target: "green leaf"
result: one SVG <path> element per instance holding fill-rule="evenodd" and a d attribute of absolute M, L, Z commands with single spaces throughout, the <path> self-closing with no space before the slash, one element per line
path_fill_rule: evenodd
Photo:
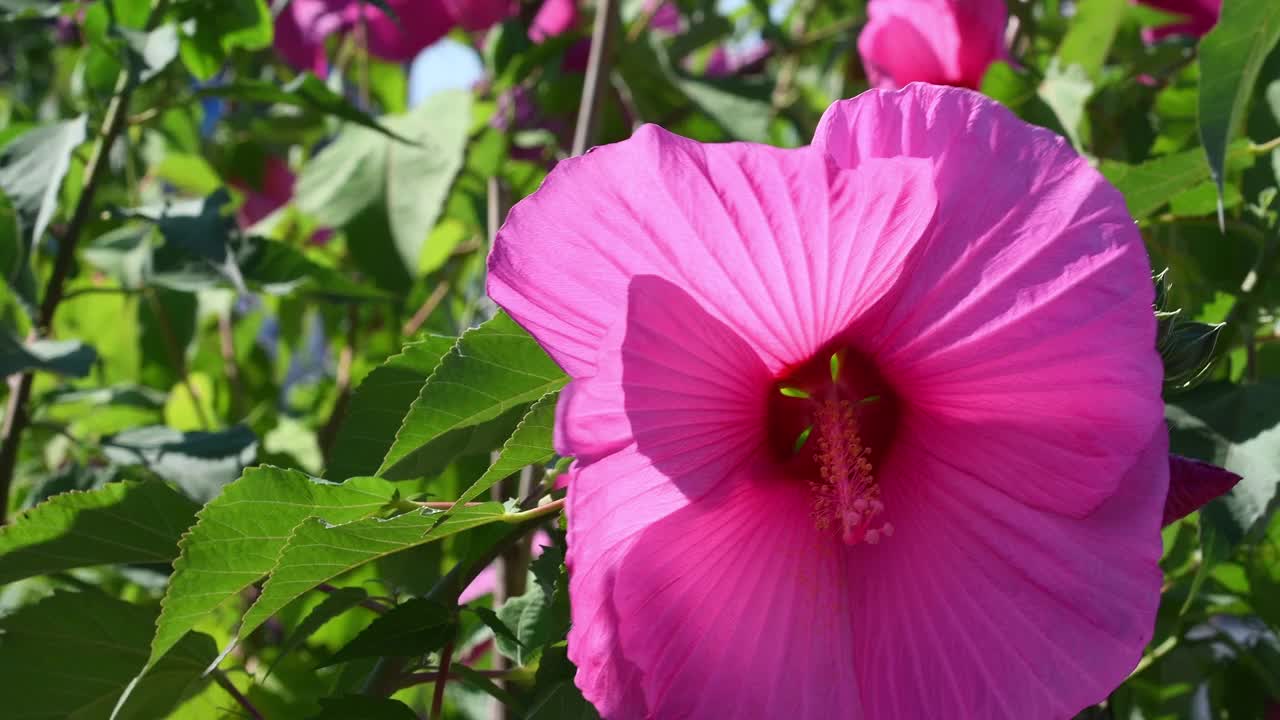
<path fill-rule="evenodd" d="M 1222 194 L 1224 187 L 1228 145 L 1241 125 L 1263 63 L 1280 38 L 1280 13 L 1275 12 L 1274 0 L 1235 0 L 1222 3 L 1221 17 L 1215 27 L 1201 39 L 1199 50 L 1200 81 L 1198 122 L 1199 133 L 1213 178 Z"/>
<path fill-rule="evenodd" d="M 0 585 L 29 577 L 95 565 L 133 563 L 169 563 L 178 555 L 178 540 L 193 521 L 198 506 L 159 481 L 110 483 L 92 491 L 61 494 L 13 518 L 10 524 L 0 529 Z"/>
<path fill-rule="evenodd" d="M 176 26 L 169 24 L 164 24 L 149 32 L 145 32 L 123 28 L 117 30 L 123 36 L 130 50 L 140 63 L 139 82 L 145 82 L 161 71 L 179 55 L 179 38 Z"/>
<path fill-rule="evenodd" d="M 1078 149 L 1082 147 L 1081 136 L 1081 126 L 1086 116 L 1085 107 L 1094 90 L 1093 84 L 1082 67 L 1075 65 L 1065 67 L 1055 58 L 1046 71 L 1044 80 L 1039 85 L 1037 93 L 1041 100 L 1051 108 L 1073 145 Z"/>
<path fill-rule="evenodd" d="M 148 665 L 155 663 L 202 619 L 219 608 L 239 600 L 240 593 L 270 572 L 294 528 L 306 518 L 317 517 L 332 522 L 348 522 L 378 511 L 393 496 L 393 486 L 377 478 L 356 478 L 339 485 L 316 479 L 299 472 L 266 466 L 249 469 L 197 514 L 198 521 L 180 544 L 181 554 L 174 564 L 174 572 L 165 595 Z"/>
<path fill-rule="evenodd" d="M 567 577 L 563 565 L 564 556 L 561 546 L 550 546 L 532 563 L 536 581 L 522 595 L 509 599 L 497 610 L 497 617 L 510 631 L 510 635 L 497 634 L 495 640 L 498 651 L 522 666 L 539 660 L 546 646 L 562 637 L 569 627 L 569 609 L 567 591 Z M 518 641 L 513 643 L 511 635 Z"/>
<path fill-rule="evenodd" d="M 418 716 L 407 706 L 395 699 L 363 695 L 347 695 L 342 697 L 324 698 L 319 700 L 322 709 L 320 713 L 310 716 L 308 720 L 404 720 L 417 720 Z"/>
<path fill-rule="evenodd" d="M 286 640 L 280 643 L 278 653 L 267 673 L 269 677 L 276 665 L 288 655 L 303 645 L 308 638 L 331 620 L 355 607 L 368 598 L 367 592 L 358 587 L 341 587 L 328 594 L 321 603 L 315 606 L 293 631 Z"/>
<path fill-rule="evenodd" d="M 23 237 L 20 217 L 4 193 L 0 190 L 0 276 L 26 308 L 34 308 L 38 302 L 35 279 L 30 258 L 29 244 Z"/>
<path fill-rule="evenodd" d="M 1175 403 L 1168 406 L 1167 416 L 1171 429 L 1171 451 L 1211 462 L 1239 474 L 1243 479 L 1220 501 L 1226 510 L 1221 519 L 1235 525 L 1231 533 L 1235 538 L 1245 536 L 1264 516 L 1274 500 L 1280 480 L 1280 384 L 1272 382 L 1242 385 L 1219 382 L 1205 384 L 1178 396 Z"/>
<path fill-rule="evenodd" d="M 147 646 L 155 616 L 153 609 L 134 605 L 96 591 L 79 593 L 61 592 L 0 619 L 3 641 L 0 645 L 0 693 L 5 699 L 4 717 L 8 720 L 95 720 L 108 717 L 123 692 L 147 658 Z M 216 645 L 208 636 L 196 634 L 187 637 L 136 686 L 116 717 L 150 720 L 167 716 L 179 700 L 206 682 L 203 672 L 216 655 Z"/>
<path fill-rule="evenodd" d="M 179 487 L 191 498 L 201 503 L 210 501 L 229 483 L 237 478 L 246 465 L 253 461 L 257 454 L 258 439 L 248 427 L 237 426 L 225 431 L 209 432 L 197 431 L 183 432 L 170 427 L 154 426 L 127 430 L 103 441 L 103 453 L 118 465 L 141 465 Z"/>
<path fill-rule="evenodd" d="M 335 664 L 363 657 L 396 656 L 412 656 L 423 655 L 441 648 L 457 632 L 456 618 L 451 608 L 426 598 L 413 598 L 377 618 L 349 643 L 338 651 L 326 664 Z"/>
<path fill-rule="evenodd" d="M 1121 21 L 1124 17 L 1128 7 L 1126 0 L 1081 0 L 1077 5 L 1071 24 L 1058 50 L 1057 57 L 1064 67 L 1079 65 L 1090 79 L 1097 79 L 1112 45 Z"/>
<path fill-rule="evenodd" d="M 532 405 L 512 435 L 503 446 L 497 458 L 481 477 L 466 490 L 445 514 L 446 517 L 487 491 L 495 484 L 526 466 L 547 463 L 555 454 L 553 443 L 553 430 L 558 392 L 545 395 Z"/>
<path fill-rule="evenodd" d="M 528 720 L 599 720 L 599 716 L 591 704 L 585 700 L 573 682 L 577 669 L 567 657 L 567 650 L 563 643 L 548 648 L 544 653 L 535 676 L 535 701 L 527 716 Z"/>
<path fill-rule="evenodd" d="M 389 127 L 418 143 L 412 147 L 387 147 L 386 176 L 386 203 L 393 239 L 405 267 L 412 275 L 417 273 L 423 249 L 442 210 L 455 176 L 462 165 L 471 119 L 471 93 L 464 91 L 443 91 L 433 95 L 407 115 L 385 119 Z"/>
<path fill-rule="evenodd" d="M 364 210 L 372 206 L 382 195 L 386 176 L 387 140 L 377 133 L 364 127 L 345 127 L 331 143 L 326 146 L 303 166 L 297 180 L 295 198 L 298 207 L 321 225 L 339 227 L 354 219 Z"/>
<path fill-rule="evenodd" d="M 1210 172 L 1199 149 L 1153 158 L 1137 166 L 1113 161 L 1102 161 L 1099 169 L 1107 180 L 1123 193 L 1130 213 L 1137 219 L 1144 219 L 1165 205 L 1173 198 L 1210 179 Z M 1250 161 L 1251 157 L 1246 142 L 1232 146 L 1229 152 L 1231 164 Z"/>
<path fill-rule="evenodd" d="M 73 119 L 35 128 L 24 133 L 0 149 L 0 187 L 18 212 L 25 232 L 28 247 L 34 247 L 42 238 L 57 209 L 60 188 L 69 168 L 72 152 L 86 139 L 87 117 L 82 115 Z"/>
<path fill-rule="evenodd" d="M 73 377 L 84 377 L 89 374 L 97 357 L 96 349 L 75 340 L 35 340 L 24 345 L 7 332 L 0 330 L 0 375 L 7 377 L 18 373 L 37 370 L 51 372 Z"/>
<path fill-rule="evenodd" d="M 507 522 L 510 517 L 497 502 L 465 508 L 442 522 L 438 521 L 442 511 L 414 511 L 388 519 L 369 517 L 340 524 L 332 524 L 320 518 L 309 518 L 294 528 L 257 600 L 242 620 L 238 635 L 241 639 L 302 594 L 351 570 L 391 554 L 429 543 L 469 529 L 496 522 Z"/>
<path fill-rule="evenodd" d="M 202 87 L 195 93 L 200 97 L 222 97 L 244 102 L 278 104 L 312 110 L 348 121 L 411 145 L 411 140 L 382 124 L 372 116 L 354 105 L 344 97 L 332 91 L 322 80 L 309 73 L 303 73 L 283 85 L 266 81 L 242 78 L 226 83 Z"/>
<path fill-rule="evenodd" d="M 391 357 L 370 373 L 354 392 L 346 415 L 338 432 L 327 473 L 328 477 L 343 478 L 376 473 L 413 401 L 442 358 L 454 345 L 456 339 L 430 334 L 421 340 L 407 344 L 400 353 Z"/>
<path fill-rule="evenodd" d="M 433 443 L 451 432 L 474 427 L 561 388 L 568 378 L 528 334 L 505 314 L 499 314 L 487 322 L 464 333 L 421 389 L 377 474 L 394 479 L 418 477 Z"/>

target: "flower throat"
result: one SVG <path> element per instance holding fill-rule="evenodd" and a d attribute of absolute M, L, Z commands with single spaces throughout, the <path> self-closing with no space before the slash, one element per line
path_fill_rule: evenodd
<path fill-rule="evenodd" d="M 823 355 L 779 380 L 770 403 L 770 432 L 777 457 L 807 483 L 812 493 L 815 526 L 838 536 L 845 544 L 876 544 L 893 535 L 894 526 L 884 518 L 885 505 L 875 471 L 875 458 L 883 458 L 896 420 L 892 395 L 874 368 L 847 351 Z"/>

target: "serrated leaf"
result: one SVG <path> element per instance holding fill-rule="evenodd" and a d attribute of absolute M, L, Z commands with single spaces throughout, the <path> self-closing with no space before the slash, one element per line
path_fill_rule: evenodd
<path fill-rule="evenodd" d="M 501 416 L 514 408 L 537 400 L 546 394 L 560 389 L 568 378 L 533 339 L 505 314 L 499 314 L 489 321 L 464 333 L 423 387 L 407 416 L 378 472 L 382 476 L 394 479 L 416 477 L 426 460 L 424 451 L 434 441 L 453 431 L 472 427 Z"/>
<path fill-rule="evenodd" d="M 1112 161 L 1103 161 L 1098 168 L 1106 179 L 1124 194 L 1129 211 L 1138 220 L 1144 219 L 1179 195 L 1210 179 L 1211 175 L 1200 150 L 1190 150 L 1152 159 L 1138 165 L 1133 165 Z M 1232 146 L 1229 152 L 1231 164 L 1251 159 L 1246 142 Z"/>
<path fill-rule="evenodd" d="M 84 593 L 61 592 L 0 619 L 0 686 L 6 720 L 96 720 L 110 716 L 117 699 L 146 660 L 148 643 L 156 614 L 152 609 L 128 603 L 92 590 Z M 143 720 L 165 717 L 181 698 L 204 682 L 203 672 L 216 655 L 216 645 L 208 636 L 196 634 L 188 636 L 136 686 L 116 717 Z"/>
<path fill-rule="evenodd" d="M 568 658 L 566 646 L 562 643 L 548 648 L 541 659 L 535 678 L 535 700 L 527 716 L 528 720 L 599 720 L 599 716 L 590 703 L 585 700 L 573 681 L 577 669 Z"/>
<path fill-rule="evenodd" d="M 498 651 L 519 665 L 525 665 L 537 660 L 543 646 L 551 640 L 552 621 L 551 616 L 552 596 L 547 594 L 540 585 L 534 584 L 522 595 L 508 599 L 497 611 L 497 616 L 518 642 L 512 642 L 510 637 L 501 634 L 494 636 Z"/>
<path fill-rule="evenodd" d="M 412 598 L 379 617 L 330 659 L 327 664 L 334 664 L 364 657 L 424 655 L 441 648 L 456 631 L 456 619 L 451 608 L 427 598 Z"/>
<path fill-rule="evenodd" d="M 475 527 L 505 520 L 509 517 L 498 502 L 465 508 L 443 522 L 437 522 L 440 511 L 414 511 L 388 519 L 369 517 L 336 525 L 316 517 L 305 520 L 294 528 L 257 600 L 242 620 L 238 637 L 244 637 L 299 596 L 317 586 L 365 564 L 397 552 L 423 545 Z"/>
<path fill-rule="evenodd" d="M 446 517 L 484 493 L 496 483 L 527 466 L 546 463 L 555 455 L 553 444 L 553 432 L 558 392 L 547 394 L 534 403 L 501 449 L 497 458 L 480 478 L 468 488 L 442 517 Z"/>
<path fill-rule="evenodd" d="M 40 242 L 56 211 L 62 182 L 69 168 L 72 152 L 86 139 L 87 117 L 82 115 L 73 119 L 35 128 L 24 133 L 0 149 L 0 186 L 21 217 L 27 247 L 33 247 Z"/>
<path fill-rule="evenodd" d="M 97 352 L 93 347 L 74 340 L 36 340 L 24 344 L 7 332 L 0 329 L 0 376 L 6 377 L 14 374 L 31 371 L 44 371 L 72 377 L 84 377 L 88 375 L 97 359 Z"/>
<path fill-rule="evenodd" d="M 400 353 L 389 358 L 370 373 L 354 392 L 346 415 L 338 432 L 327 473 L 328 477 L 343 478 L 376 473 L 413 401 L 442 358 L 456 342 L 455 338 L 430 335 L 404 347 Z"/>
<path fill-rule="evenodd" d="M 158 481 L 111 483 L 92 491 L 61 494 L 13 518 L 10 524 L 0 529 L 0 585 L 28 577 L 95 565 L 127 563 L 169 563 L 178 555 L 178 540 L 193 521 L 199 506 Z"/>
<path fill-rule="evenodd" d="M 356 478 L 341 484 L 329 483 L 298 472 L 267 466 L 250 469 L 197 514 L 197 523 L 180 543 L 181 554 L 174 564 L 174 572 L 164 598 L 148 665 L 155 663 L 206 615 L 238 599 L 241 592 L 269 573 L 294 528 L 305 519 L 315 517 L 334 522 L 348 522 L 378 511 L 394 495 L 394 487 L 378 478 Z"/>
<path fill-rule="evenodd" d="M 1200 81 L 1198 123 L 1200 137 L 1211 172 L 1221 195 L 1224 188 L 1227 147 L 1240 127 L 1264 61 L 1280 39 L 1280 16 L 1272 0 L 1233 0 L 1223 3 L 1219 20 L 1213 29 L 1200 40 L 1199 51 Z"/>

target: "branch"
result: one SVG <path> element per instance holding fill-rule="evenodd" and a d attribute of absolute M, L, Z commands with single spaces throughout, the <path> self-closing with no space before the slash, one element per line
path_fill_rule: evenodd
<path fill-rule="evenodd" d="M 610 69 L 613 39 L 618 22 L 616 0 L 598 0 L 592 32 L 592 38 L 584 82 L 584 88 L 573 139 L 572 154 L 576 156 L 584 153 L 594 142 L 603 97 Z"/>

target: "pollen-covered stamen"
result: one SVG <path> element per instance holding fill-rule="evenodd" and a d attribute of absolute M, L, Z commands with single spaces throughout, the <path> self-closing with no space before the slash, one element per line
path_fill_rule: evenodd
<path fill-rule="evenodd" d="M 864 446 L 853 406 L 847 401 L 831 398 L 819 403 L 814 413 L 813 438 L 816 442 L 814 456 L 819 468 L 819 477 L 810 483 L 815 494 L 814 517 L 819 529 L 833 528 L 839 531 L 844 543 L 851 545 L 866 541 L 872 545 L 893 534 L 893 525 L 878 520 L 884 509 L 879 486 L 875 479 L 868 448 Z"/>

